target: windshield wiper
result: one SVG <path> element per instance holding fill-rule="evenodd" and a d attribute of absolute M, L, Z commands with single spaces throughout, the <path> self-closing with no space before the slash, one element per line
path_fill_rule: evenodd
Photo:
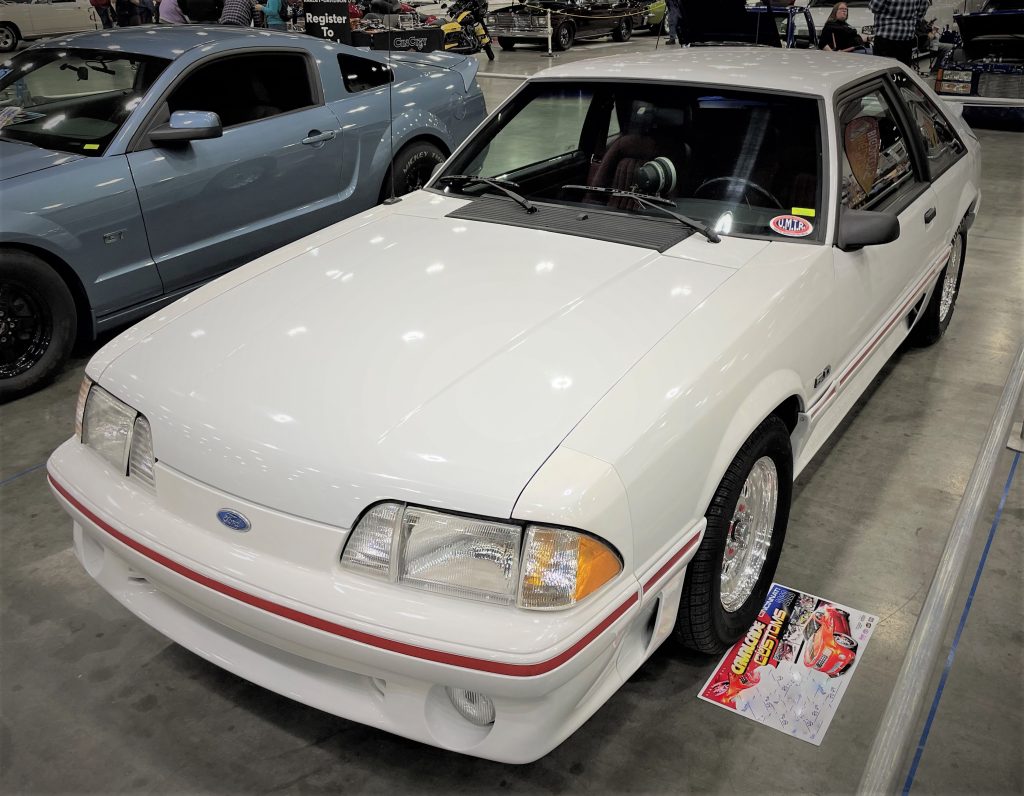
<path fill-rule="evenodd" d="M 642 206 L 658 210 L 699 232 L 713 243 L 721 243 L 721 238 L 713 229 L 703 222 L 688 217 L 668 208 L 675 207 L 675 203 L 668 199 L 659 196 L 643 194 L 626 190 L 586 185 L 570 184 L 562 187 L 566 190 L 574 190 L 604 194 L 617 198 L 627 198 L 635 201 Z"/>
<path fill-rule="evenodd" d="M 537 212 L 537 207 L 524 197 L 511 188 L 520 188 L 516 183 L 506 180 L 468 175 L 446 175 L 437 180 L 437 184 L 457 184 L 461 188 L 469 187 L 473 185 L 484 185 L 489 186 L 503 193 L 515 201 L 529 213 Z"/>

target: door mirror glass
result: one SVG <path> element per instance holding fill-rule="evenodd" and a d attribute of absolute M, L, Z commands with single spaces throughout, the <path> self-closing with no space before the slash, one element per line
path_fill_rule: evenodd
<path fill-rule="evenodd" d="M 840 215 L 838 246 L 841 250 L 849 252 L 858 250 L 866 246 L 888 243 L 897 240 L 900 234 L 899 218 L 894 213 L 844 209 Z"/>
<path fill-rule="evenodd" d="M 169 123 L 160 126 L 150 132 L 149 137 L 154 143 L 177 142 L 183 142 L 221 137 L 223 133 L 220 119 L 217 113 L 206 111 L 175 111 L 171 115 Z"/>

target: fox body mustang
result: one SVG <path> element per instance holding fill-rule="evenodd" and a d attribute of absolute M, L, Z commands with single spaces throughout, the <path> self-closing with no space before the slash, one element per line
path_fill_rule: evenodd
<path fill-rule="evenodd" d="M 78 407 L 78 431 L 48 461 L 52 489 L 74 520 L 75 549 L 86 570 L 128 609 L 172 639 L 245 678 L 332 713 L 444 748 L 505 762 L 534 761 L 569 736 L 668 638 L 713 654 L 741 637 L 761 606 L 782 550 L 794 479 L 904 339 L 934 343 L 950 322 L 960 284 L 968 228 L 978 207 L 978 144 L 967 128 L 919 79 L 892 60 L 722 47 L 587 61 L 553 68 L 528 80 L 458 149 L 424 189 L 302 238 L 205 286 L 111 341 L 89 364 Z"/>

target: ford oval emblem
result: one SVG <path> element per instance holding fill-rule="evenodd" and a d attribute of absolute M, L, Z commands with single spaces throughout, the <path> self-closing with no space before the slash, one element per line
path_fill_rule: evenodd
<path fill-rule="evenodd" d="M 243 532 L 250 530 L 251 526 L 250 522 L 245 516 L 233 510 L 227 509 L 222 509 L 217 512 L 217 517 L 220 523 L 234 531 Z"/>

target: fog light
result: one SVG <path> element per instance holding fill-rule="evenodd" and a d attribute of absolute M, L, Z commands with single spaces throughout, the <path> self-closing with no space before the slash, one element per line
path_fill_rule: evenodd
<path fill-rule="evenodd" d="M 486 696 L 480 693 L 458 688 L 446 687 L 445 690 L 453 706 L 466 720 L 478 726 L 489 726 L 495 722 L 495 708 L 492 701 Z"/>

